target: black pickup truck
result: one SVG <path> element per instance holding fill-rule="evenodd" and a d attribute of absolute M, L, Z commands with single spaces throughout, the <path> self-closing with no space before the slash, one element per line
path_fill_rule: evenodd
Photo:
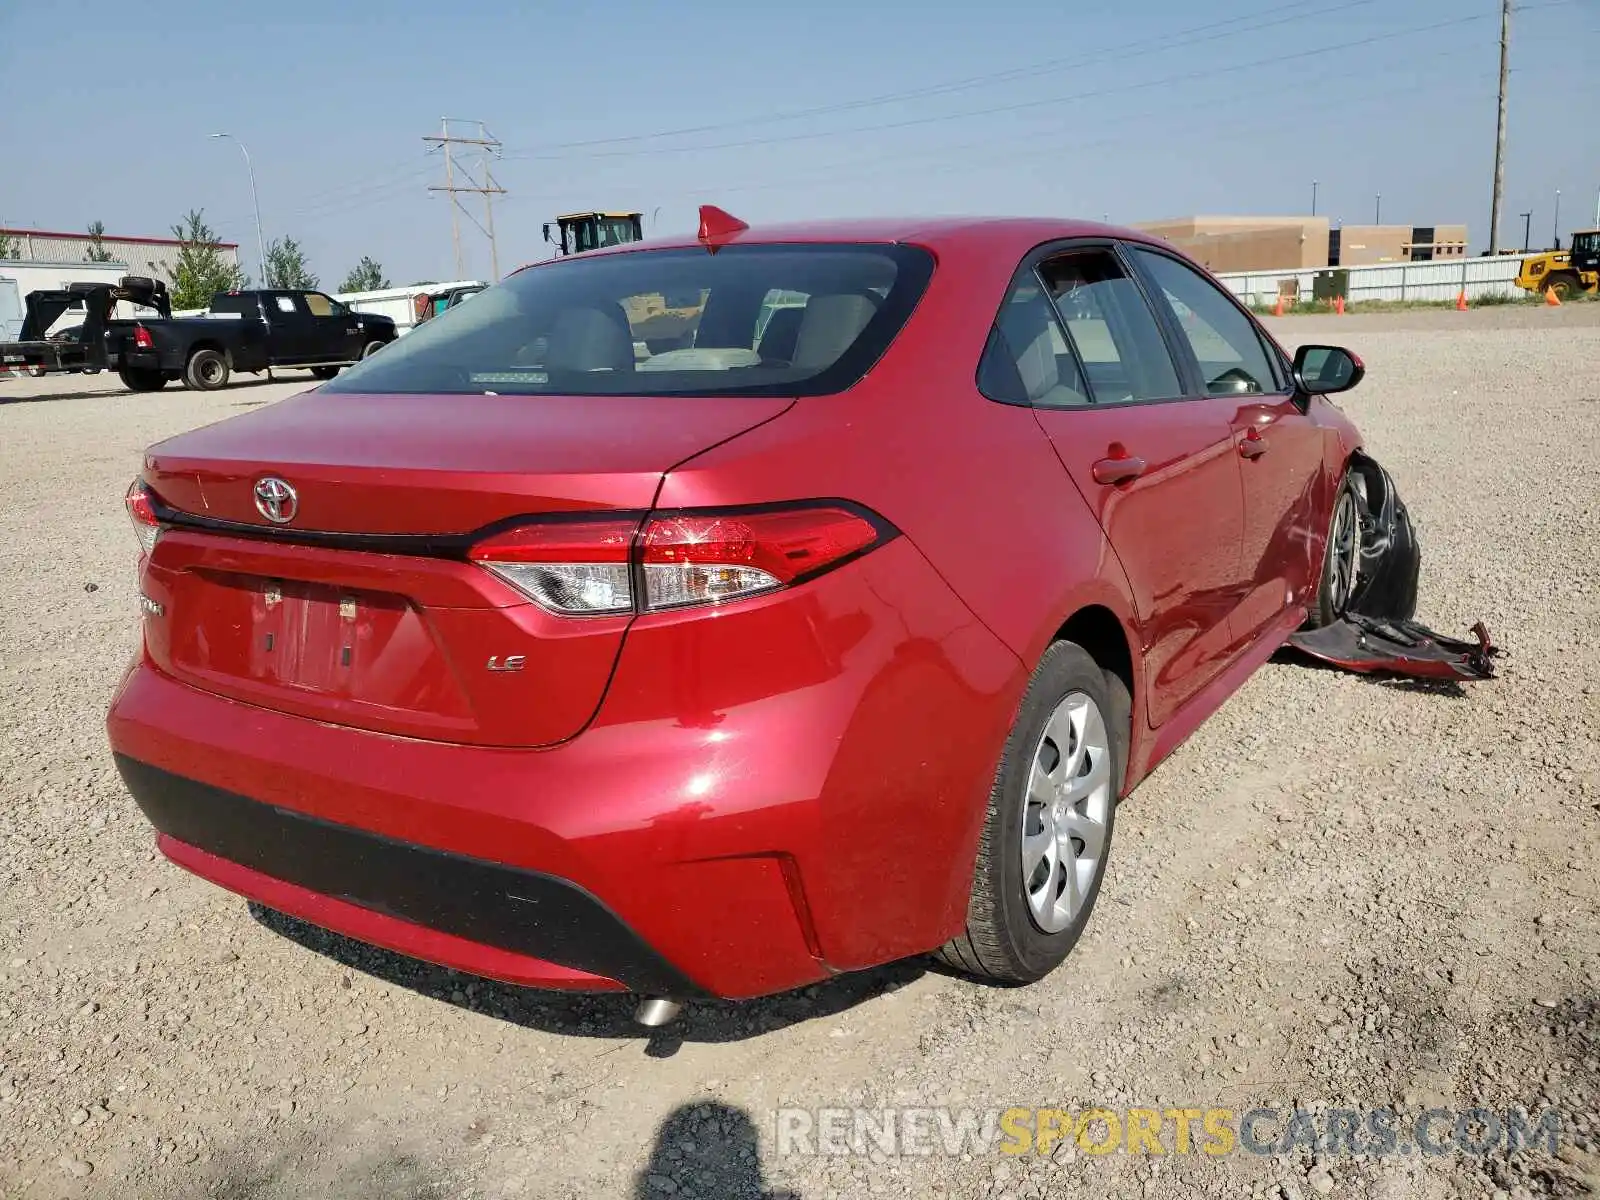
<path fill-rule="evenodd" d="M 205 316 L 134 322 L 131 329 L 121 330 L 120 373 L 132 390 L 154 390 L 179 377 L 191 388 L 206 390 L 224 387 L 233 371 L 256 373 L 271 368 L 308 369 L 319 378 L 332 378 L 342 367 L 376 352 L 396 338 L 396 326 L 390 318 L 357 312 L 321 292 L 297 290 L 249 290 L 216 294 Z"/>
<path fill-rule="evenodd" d="M 126 276 L 116 288 L 106 284 L 75 284 L 63 290 L 30 293 L 20 342 L 0 344 L 0 364 L 32 373 L 116 371 L 124 384 L 133 391 L 155 391 L 180 378 L 191 388 L 209 390 L 224 387 L 233 371 L 256 373 L 271 368 L 308 369 L 319 378 L 331 378 L 343 367 L 377 351 L 396 337 L 395 323 L 387 317 L 356 312 L 318 291 L 264 290 L 218 293 L 204 316 L 173 318 L 166 288 L 160 281 Z M 151 316 L 130 320 L 117 317 L 119 300 L 151 310 Z M 72 327 L 66 319 L 76 311 L 84 311 L 83 322 Z"/>

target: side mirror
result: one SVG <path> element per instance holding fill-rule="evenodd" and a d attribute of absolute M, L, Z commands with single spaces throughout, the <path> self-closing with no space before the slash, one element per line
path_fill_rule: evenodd
<path fill-rule="evenodd" d="M 1347 391 L 1357 386 L 1364 377 L 1365 367 L 1360 358 L 1346 349 L 1330 346 L 1307 345 L 1299 347 L 1294 358 L 1294 375 L 1296 384 L 1301 392 L 1308 395 L 1325 395 Z"/>
<path fill-rule="evenodd" d="M 542 228 L 543 234 L 543 240 L 547 243 L 551 242 L 550 227 L 549 223 L 545 223 Z"/>

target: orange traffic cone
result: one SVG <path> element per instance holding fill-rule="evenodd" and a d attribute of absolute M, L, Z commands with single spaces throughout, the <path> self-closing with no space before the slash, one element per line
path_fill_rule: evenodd
<path fill-rule="evenodd" d="M 1341 316 L 1345 315 L 1346 307 L 1346 302 L 1344 297 L 1341 295 L 1335 297 L 1335 310 L 1336 314 Z"/>
<path fill-rule="evenodd" d="M 1561 301 L 1554 288 L 1545 288 L 1545 302 L 1548 307 L 1558 307 L 1562 305 Z"/>
<path fill-rule="evenodd" d="M 1469 306 L 1467 300 L 1465 289 L 1464 288 L 1459 292 L 1456 304 L 1456 310 L 1464 312 L 1468 310 Z"/>
<path fill-rule="evenodd" d="M 1285 299 L 1281 293 L 1277 300 L 1274 310 L 1274 317 L 1280 317 L 1284 316 L 1285 306 Z"/>

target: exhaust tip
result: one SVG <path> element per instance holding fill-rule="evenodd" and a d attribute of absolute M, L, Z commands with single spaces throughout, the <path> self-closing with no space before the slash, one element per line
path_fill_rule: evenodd
<path fill-rule="evenodd" d="M 640 1025 L 651 1028 L 657 1028 L 667 1025 L 677 1018 L 681 1011 L 681 1003 L 662 997 L 647 997 L 642 999 L 635 1013 L 635 1021 Z"/>

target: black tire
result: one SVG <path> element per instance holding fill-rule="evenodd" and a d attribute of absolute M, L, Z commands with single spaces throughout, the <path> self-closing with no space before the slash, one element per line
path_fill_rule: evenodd
<path fill-rule="evenodd" d="M 1081 646 L 1065 641 L 1052 644 L 1032 676 L 1001 758 L 980 837 L 965 930 L 936 953 L 945 964 L 978 979 L 1011 984 L 1031 983 L 1047 975 L 1067 957 L 1090 920 L 1109 858 L 1118 797 L 1125 777 L 1131 726 L 1131 698 L 1123 680 L 1100 667 Z M 1045 729 L 1060 705 L 1077 692 L 1094 702 L 1104 720 L 1109 790 L 1098 867 L 1075 913 L 1065 926 L 1049 933 L 1034 919 L 1023 874 L 1022 844 L 1030 775 L 1045 744 Z"/>
<path fill-rule="evenodd" d="M 1347 471 L 1340 484 L 1330 513 L 1328 534 L 1315 602 L 1308 616 L 1307 627 L 1314 628 L 1328 625 L 1344 616 L 1348 602 L 1356 587 L 1356 572 L 1358 568 L 1363 501 L 1357 490 L 1354 473 Z M 1353 539 L 1353 556 L 1343 559 L 1335 542 L 1343 509 L 1347 504 Z M 1339 574 L 1340 569 L 1348 570 L 1348 577 L 1341 582 Z"/>
<path fill-rule="evenodd" d="M 318 366 L 310 369 L 313 376 L 320 380 L 330 380 L 337 376 L 341 368 L 337 366 Z"/>
<path fill-rule="evenodd" d="M 159 369 L 145 368 L 123 367 L 118 372 L 120 380 L 130 391 L 141 392 L 149 392 L 163 389 L 169 380 L 167 374 Z"/>
<path fill-rule="evenodd" d="M 1581 279 L 1576 275 L 1568 273 L 1560 273 L 1551 276 L 1546 282 L 1545 287 L 1548 292 L 1554 293 L 1557 299 L 1563 302 L 1567 302 L 1575 299 L 1582 294 L 1584 290 Z"/>
<path fill-rule="evenodd" d="M 366 344 L 361 355 L 363 359 L 370 357 L 382 349 L 387 343 L 377 340 L 373 340 Z"/>
<path fill-rule="evenodd" d="M 194 351 L 190 356 L 186 366 L 184 378 L 187 387 L 197 390 L 216 390 L 226 386 L 231 371 L 226 357 L 219 349 L 203 348 Z"/>

